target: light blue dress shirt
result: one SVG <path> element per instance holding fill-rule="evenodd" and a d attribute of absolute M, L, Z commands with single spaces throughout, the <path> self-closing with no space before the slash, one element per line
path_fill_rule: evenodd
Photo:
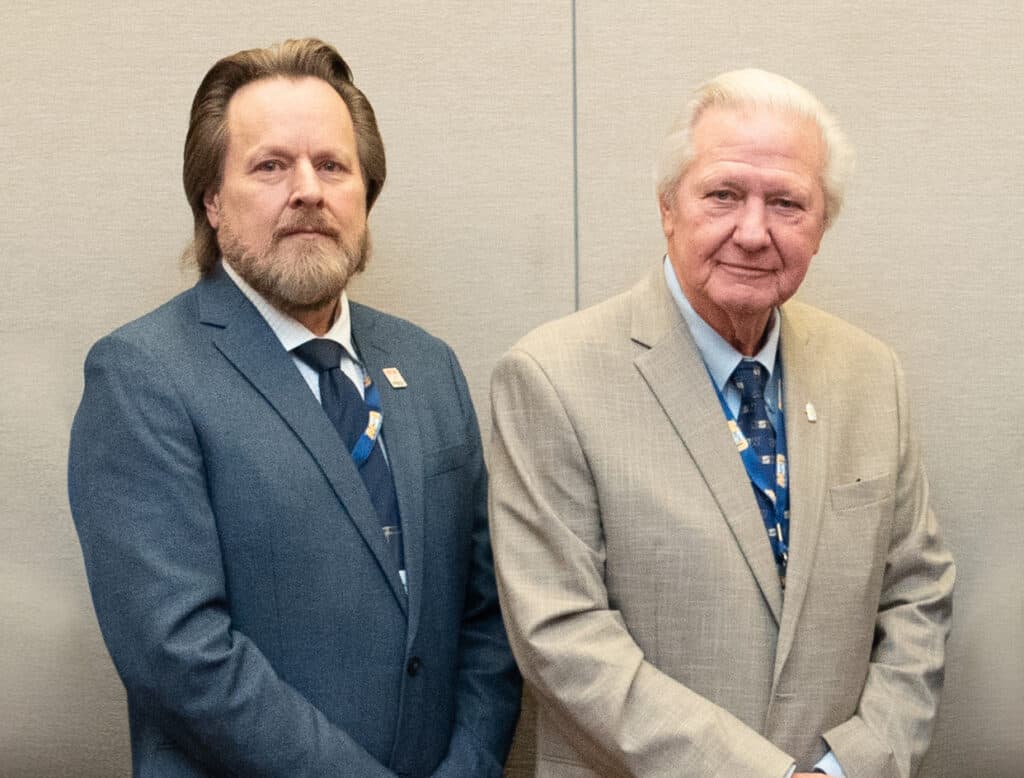
<path fill-rule="evenodd" d="M 745 357 L 736 350 L 697 314 L 683 292 L 667 255 L 664 260 L 664 274 L 668 288 L 694 340 L 714 383 L 722 393 L 733 416 L 737 415 L 741 402 L 740 392 L 729 379 L 736 367 Z M 779 402 L 782 389 L 778 367 L 781 320 L 779 310 L 774 309 L 767 335 L 761 348 L 753 358 L 770 373 L 765 390 L 765 399 L 770 421 L 777 428 L 779 421 Z M 815 765 L 815 769 L 824 771 L 828 775 L 844 778 L 845 774 L 832 751 L 828 751 Z M 795 771 L 794 765 L 786 776 L 791 776 Z"/>
<path fill-rule="evenodd" d="M 732 373 L 745 357 L 735 349 L 705 321 L 696 312 L 682 291 L 672 266 L 666 256 L 664 266 L 666 282 L 674 300 L 694 340 L 714 383 L 722 393 L 734 417 L 738 414 L 741 399 L 740 392 L 730 380 Z M 753 358 L 770 374 L 765 389 L 765 399 L 770 421 L 777 426 L 780 392 L 780 372 L 777 368 L 778 350 L 781 325 L 779 312 L 774 309 L 769 326 L 769 330 L 762 347 Z"/>

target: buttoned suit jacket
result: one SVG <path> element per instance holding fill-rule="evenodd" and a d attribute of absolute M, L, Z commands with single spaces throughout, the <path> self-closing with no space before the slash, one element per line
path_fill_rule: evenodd
<path fill-rule="evenodd" d="M 806 771 L 831 747 L 849 778 L 911 775 L 927 747 L 941 687 L 954 571 L 932 515 L 917 440 L 910 429 L 902 373 L 891 350 L 848 324 L 795 301 L 782 306 L 781 347 L 790 473 L 791 542 L 784 597 L 760 511 L 703 361 L 668 290 L 660 266 L 629 292 L 532 332 L 501 359 L 492 379 L 491 525 L 499 590 L 513 651 L 538 703 L 537 776 L 783 776 L 793 762 Z"/>
<path fill-rule="evenodd" d="M 261 775 L 268 776 L 500 775 L 518 710 L 518 680 L 498 610 L 486 522 L 486 479 L 476 421 L 463 375 L 450 348 L 413 325 L 354 303 L 351 307 L 353 341 L 380 391 L 387 449 L 402 519 L 409 595 L 393 569 L 369 494 L 329 420 L 273 331 L 220 267 L 214 274 L 159 309 L 96 343 L 86 362 L 84 395 L 73 426 L 69 462 L 70 499 L 101 630 L 127 692 L 135 776 Z M 384 367 L 398 367 L 409 387 L 394 389 L 381 373 Z"/>

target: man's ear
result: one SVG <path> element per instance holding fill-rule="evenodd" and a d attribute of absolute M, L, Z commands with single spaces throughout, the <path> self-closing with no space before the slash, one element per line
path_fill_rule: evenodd
<path fill-rule="evenodd" d="M 218 230 L 220 218 L 220 201 L 218 192 L 207 192 L 204 196 L 204 204 L 208 222 L 214 230 Z"/>
<path fill-rule="evenodd" d="M 664 234 L 666 238 L 671 238 L 674 232 L 675 226 L 675 215 L 672 203 L 669 198 L 675 196 L 674 193 L 670 195 L 659 195 L 658 200 L 659 210 Z"/>

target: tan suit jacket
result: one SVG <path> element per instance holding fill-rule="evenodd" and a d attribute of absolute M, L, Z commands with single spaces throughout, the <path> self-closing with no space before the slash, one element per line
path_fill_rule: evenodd
<path fill-rule="evenodd" d="M 849 778 L 912 775 L 928 745 L 942 681 L 954 569 L 928 505 L 928 489 L 916 438 L 911 432 L 901 369 L 890 349 L 848 324 L 795 301 L 783 306 L 781 342 L 791 485 L 791 552 L 784 598 L 761 515 L 698 350 L 667 289 L 660 266 L 629 292 L 532 332 L 503 357 L 494 374 L 491 519 L 499 592 L 514 653 L 539 705 L 538 776 L 784 776 L 792 762 L 807 770 L 831 747 Z"/>

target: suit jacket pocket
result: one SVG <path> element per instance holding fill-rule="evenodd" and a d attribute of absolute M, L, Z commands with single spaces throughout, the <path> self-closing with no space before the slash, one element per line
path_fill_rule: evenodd
<path fill-rule="evenodd" d="M 458 445 L 428 452 L 424 455 L 424 477 L 428 478 L 464 466 L 469 458 L 469 445 Z"/>
<path fill-rule="evenodd" d="M 893 496 L 893 483 L 889 473 L 880 476 L 863 479 L 830 488 L 830 498 L 833 511 L 838 512 L 864 507 L 887 500 Z"/>

